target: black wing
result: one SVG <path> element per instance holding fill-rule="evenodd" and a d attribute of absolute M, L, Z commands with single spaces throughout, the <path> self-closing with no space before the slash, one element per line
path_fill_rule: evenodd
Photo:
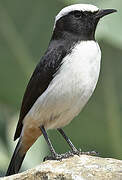
<path fill-rule="evenodd" d="M 51 49 L 47 51 L 40 61 L 31 77 L 31 78 L 27 86 L 23 99 L 20 112 L 20 115 L 16 130 L 14 137 L 14 141 L 15 140 L 20 136 L 22 130 L 23 124 L 22 122 L 24 118 L 27 114 L 33 105 L 36 101 L 39 96 L 45 91 L 53 78 L 53 76 L 56 72 L 60 66 L 63 58 L 66 54 L 66 51 L 63 46 L 61 46 L 54 49 L 52 47 L 52 51 Z"/>

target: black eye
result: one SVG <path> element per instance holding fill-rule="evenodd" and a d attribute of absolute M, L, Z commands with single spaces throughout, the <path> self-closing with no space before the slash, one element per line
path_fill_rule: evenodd
<path fill-rule="evenodd" d="M 78 11 L 74 11 L 74 13 L 73 13 L 76 18 L 80 18 L 82 16 L 82 12 Z"/>

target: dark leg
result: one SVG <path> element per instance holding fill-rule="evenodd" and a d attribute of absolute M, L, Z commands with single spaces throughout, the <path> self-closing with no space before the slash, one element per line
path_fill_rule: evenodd
<path fill-rule="evenodd" d="M 49 139 L 44 127 L 45 126 L 40 126 L 41 131 L 48 145 L 49 149 L 51 153 L 51 156 L 48 156 L 44 158 L 44 162 L 46 160 L 60 160 L 64 158 L 67 158 L 73 155 L 71 153 L 61 154 L 57 154 L 52 145 L 50 139 Z"/>
<path fill-rule="evenodd" d="M 80 151 L 77 150 L 71 141 L 66 135 L 62 129 L 60 128 L 57 129 L 64 138 L 70 147 L 74 155 L 75 154 L 80 154 Z"/>
<path fill-rule="evenodd" d="M 59 128 L 57 129 L 64 138 L 70 147 L 73 152 L 77 152 L 78 151 L 73 144 L 70 139 L 69 139 L 61 128 Z"/>
<path fill-rule="evenodd" d="M 86 152 L 81 152 L 81 150 L 77 150 L 73 144 L 72 143 L 70 139 L 69 139 L 61 128 L 59 128 L 57 129 L 64 138 L 70 147 L 72 151 L 73 154 L 77 154 L 78 155 L 82 154 L 91 155 L 97 155 L 100 154 L 94 151 Z"/>
<path fill-rule="evenodd" d="M 48 145 L 50 151 L 52 155 L 52 156 L 56 156 L 57 153 L 55 151 L 51 143 L 50 139 L 49 139 L 44 127 L 45 126 L 40 126 L 40 128 L 45 139 Z"/>

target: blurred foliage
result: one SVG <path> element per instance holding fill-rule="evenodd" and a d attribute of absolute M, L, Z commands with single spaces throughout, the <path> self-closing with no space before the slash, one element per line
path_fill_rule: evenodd
<path fill-rule="evenodd" d="M 102 157 L 112 157 L 122 159 L 122 144 L 121 140 L 122 136 L 122 132 L 120 129 L 122 125 L 121 116 L 122 118 L 122 94 L 121 96 L 122 88 L 121 80 L 122 72 L 122 35 L 121 37 L 122 27 L 121 19 L 122 17 L 122 2 L 113 0 L 84 0 L 86 1 L 78 0 L 63 0 L 55 0 L 51 1 L 47 0 L 36 1 L 30 0 L 22 1 L 12 0 L 0 0 L 0 69 L 0 80 L 1 84 L 0 89 L 0 175 L 4 174 L 6 170 L 15 146 L 15 142 L 13 142 L 13 137 L 15 130 L 23 94 L 28 81 L 35 67 L 35 66 L 46 49 L 52 33 L 54 20 L 55 15 L 66 5 L 74 3 L 90 3 L 96 5 L 101 8 L 114 8 L 118 10 L 118 13 L 105 17 L 101 22 L 98 27 L 96 36 L 102 50 L 102 67 L 99 81 L 94 94 L 82 113 L 65 128 L 66 134 L 70 137 L 77 148 L 81 148 L 83 151 L 94 150 L 98 151 Z M 47 146 L 42 136 L 29 151 L 23 164 L 24 169 L 27 169 L 40 163 L 47 152 Z M 58 153 L 59 152 L 66 152 L 69 148 L 59 134 L 55 131 L 49 131 L 51 139 Z"/>

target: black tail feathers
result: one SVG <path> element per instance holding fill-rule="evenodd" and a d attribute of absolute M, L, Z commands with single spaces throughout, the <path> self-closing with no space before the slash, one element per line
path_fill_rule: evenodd
<path fill-rule="evenodd" d="M 11 175 L 16 174 L 18 173 L 20 168 L 21 168 L 21 165 L 24 159 L 25 155 L 24 153 L 23 155 L 20 151 L 21 145 L 20 139 L 17 144 L 14 152 L 9 165 L 6 175 L 7 176 Z"/>

